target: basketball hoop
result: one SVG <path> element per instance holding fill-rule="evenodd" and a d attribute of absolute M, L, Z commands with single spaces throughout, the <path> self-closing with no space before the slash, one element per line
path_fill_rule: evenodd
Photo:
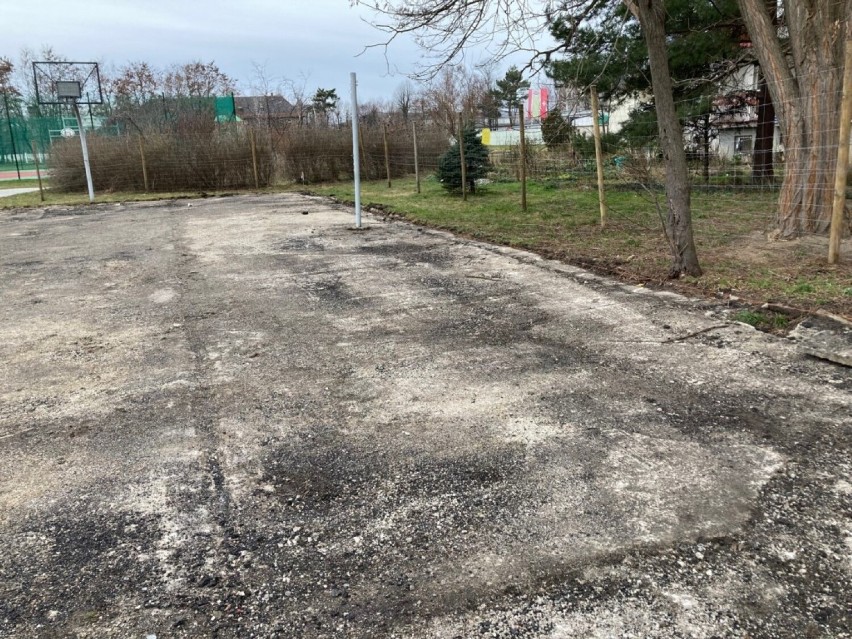
<path fill-rule="evenodd" d="M 78 104 L 91 105 L 103 104 L 103 95 L 98 65 L 96 62 L 68 62 L 46 61 L 44 62 L 33 62 L 33 76 L 37 102 L 41 105 L 66 105 L 72 101 Z"/>
<path fill-rule="evenodd" d="M 33 76 L 37 102 L 41 105 L 65 105 L 71 107 L 76 117 L 81 144 L 90 202 L 94 202 L 94 193 L 85 130 L 79 108 L 79 104 L 94 105 L 103 103 L 103 95 L 98 66 L 96 62 L 69 62 L 46 61 L 44 62 L 33 62 Z M 66 127 L 62 132 L 62 137 L 73 137 L 74 132 Z"/>

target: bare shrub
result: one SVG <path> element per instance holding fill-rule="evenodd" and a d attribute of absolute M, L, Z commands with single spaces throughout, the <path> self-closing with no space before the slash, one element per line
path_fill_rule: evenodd
<path fill-rule="evenodd" d="M 327 128 L 298 128 L 284 131 L 274 135 L 273 140 L 280 177 L 286 180 L 315 183 L 353 178 L 352 135 L 350 128 L 339 129 Z M 386 176 L 383 132 L 381 125 L 360 128 L 360 155 L 361 175 L 364 180 L 382 179 Z M 391 127 L 387 129 L 388 152 L 392 179 L 414 173 L 414 155 L 412 131 L 409 127 Z M 451 144 L 447 135 L 433 128 L 418 130 L 419 164 L 423 173 L 437 169 L 438 159 Z"/>
<path fill-rule="evenodd" d="M 165 130 L 118 136 L 89 134 L 88 143 L 94 184 L 98 191 L 144 191 L 141 142 L 144 148 L 150 191 L 222 190 L 254 187 L 254 179 L 249 127 L 240 123 L 218 124 L 204 113 L 176 120 Z M 268 186 L 277 179 L 314 183 L 353 178 L 352 137 L 350 128 L 292 128 L 281 131 L 258 126 L 255 131 L 260 186 Z M 81 191 L 87 188 L 79 139 L 57 141 L 53 148 L 50 165 L 53 172 L 52 185 L 60 191 Z M 386 174 L 382 127 L 375 126 L 362 129 L 360 156 L 362 179 L 383 179 Z M 387 132 L 391 177 L 397 178 L 414 172 L 414 154 L 411 127 L 390 127 Z M 419 160 L 422 174 L 436 169 L 439 158 L 449 146 L 449 137 L 437 129 L 425 128 L 418 132 Z"/>
<path fill-rule="evenodd" d="M 114 136 L 91 134 L 87 137 L 93 181 L 98 191 L 144 191 L 141 140 L 143 145 L 148 174 L 149 190 L 160 192 L 191 190 L 222 190 L 255 187 L 249 128 L 235 123 L 219 125 L 198 118 L 195 122 L 186 121 L 170 133 L 150 133 L 142 138 L 138 135 Z M 53 147 L 50 160 L 53 187 L 61 191 L 78 191 L 87 188 L 79 139 L 74 138 L 57 142 Z M 256 137 L 259 186 L 268 186 L 273 181 L 274 169 L 272 149 L 265 131 L 257 131 Z"/>

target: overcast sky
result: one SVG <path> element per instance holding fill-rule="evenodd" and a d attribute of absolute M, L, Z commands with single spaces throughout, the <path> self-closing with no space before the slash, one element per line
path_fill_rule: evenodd
<path fill-rule="evenodd" d="M 283 77 L 304 85 L 307 94 L 319 87 L 335 88 L 345 101 L 349 95 L 349 72 L 358 73 L 360 100 L 389 99 L 422 54 L 410 40 L 398 40 L 386 54 L 382 48 L 363 51 L 366 45 L 382 42 L 384 35 L 369 24 L 371 16 L 364 8 L 352 8 L 345 0 L 103 0 L 0 0 L 0 55 L 16 59 L 23 46 L 37 50 L 48 44 L 60 54 L 78 61 L 101 61 L 107 68 L 140 59 L 160 67 L 197 60 L 214 60 L 223 72 L 238 80 L 245 94 L 255 80 L 254 63 L 263 66 L 274 87 Z"/>

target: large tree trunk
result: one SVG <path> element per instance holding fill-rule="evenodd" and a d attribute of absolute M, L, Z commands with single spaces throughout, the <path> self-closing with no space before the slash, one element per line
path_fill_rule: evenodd
<path fill-rule="evenodd" d="M 705 185 L 709 185 L 710 179 L 710 154 L 711 132 L 710 113 L 704 114 L 702 125 L 703 153 L 703 177 Z"/>
<path fill-rule="evenodd" d="M 683 274 L 698 276 L 702 273 L 695 248 L 691 220 L 690 185 L 682 130 L 674 103 L 665 32 L 665 9 L 663 0 L 625 0 L 626 5 L 640 23 L 648 51 L 661 148 L 664 158 L 666 173 L 665 183 L 667 206 L 666 229 L 672 253 L 671 277 L 677 277 Z"/>
<path fill-rule="evenodd" d="M 779 197 L 777 220 L 779 237 L 792 238 L 806 232 L 826 232 L 830 223 L 835 165 L 838 140 L 836 134 L 842 87 L 844 38 L 849 37 L 852 26 L 852 0 L 784 0 L 785 18 L 789 33 L 790 56 L 785 55 L 775 26 L 767 8 L 765 0 L 737 0 L 781 123 L 785 155 L 784 179 Z"/>
<path fill-rule="evenodd" d="M 757 126 L 753 157 L 752 181 L 757 184 L 772 184 L 774 180 L 774 156 L 775 110 L 766 82 L 761 73 L 758 92 Z"/>

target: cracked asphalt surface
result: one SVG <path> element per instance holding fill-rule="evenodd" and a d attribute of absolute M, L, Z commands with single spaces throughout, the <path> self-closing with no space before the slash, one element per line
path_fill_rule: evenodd
<path fill-rule="evenodd" d="M 851 637 L 852 616 L 851 370 L 802 355 L 795 343 L 731 322 L 712 304 L 622 285 L 532 255 L 368 217 L 364 231 L 351 230 L 351 212 L 316 198 L 287 194 L 58 209 L 19 210 L 0 214 L 0 548 L 0 637 L 536 637 Z"/>

